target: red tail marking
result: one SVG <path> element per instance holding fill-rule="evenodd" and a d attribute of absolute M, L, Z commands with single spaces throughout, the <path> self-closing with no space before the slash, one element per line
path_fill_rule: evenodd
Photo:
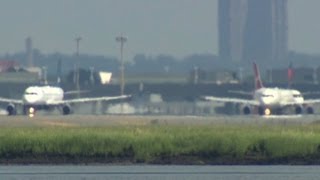
<path fill-rule="evenodd" d="M 288 78 L 289 84 L 291 84 L 294 76 L 294 72 L 292 62 L 291 62 L 288 68 L 287 74 Z"/>
<path fill-rule="evenodd" d="M 259 70 L 256 64 L 257 63 L 253 63 L 254 74 L 255 82 L 255 88 L 256 90 L 262 88 L 263 88 L 263 86 L 260 76 Z"/>

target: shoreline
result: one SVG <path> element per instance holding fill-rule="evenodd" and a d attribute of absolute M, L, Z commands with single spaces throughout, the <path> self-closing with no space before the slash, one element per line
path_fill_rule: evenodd
<path fill-rule="evenodd" d="M 247 159 L 236 159 L 226 158 L 208 159 L 193 157 L 177 157 L 163 160 L 163 158 L 160 158 L 153 161 L 147 162 L 125 159 L 114 158 L 112 159 L 88 158 L 65 158 L 67 157 L 51 158 L 40 157 L 38 158 L 26 158 L 4 159 L 0 159 L 0 165 L 201 165 L 208 166 L 206 165 L 221 166 L 230 165 L 234 166 L 238 166 L 249 165 L 247 166 L 261 165 L 265 166 L 272 165 L 294 165 L 292 166 L 301 165 L 320 165 L 320 159 L 314 159 L 308 158 L 308 161 L 304 158 L 290 158 L 268 159 L 264 159 L 254 160 L 249 158 Z"/>

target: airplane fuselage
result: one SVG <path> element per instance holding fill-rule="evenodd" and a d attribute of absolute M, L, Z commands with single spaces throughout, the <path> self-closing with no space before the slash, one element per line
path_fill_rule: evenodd
<path fill-rule="evenodd" d="M 60 87 L 46 86 L 29 86 L 25 91 L 23 95 L 23 101 L 25 105 L 47 105 L 52 104 L 55 102 L 62 101 L 64 96 L 64 92 Z"/>
<path fill-rule="evenodd" d="M 259 102 L 262 106 L 273 108 L 280 108 L 285 106 L 294 104 L 298 105 L 302 105 L 304 103 L 304 99 L 300 92 L 297 90 L 291 89 L 271 88 L 260 88 L 254 92 L 254 99 Z"/>
<path fill-rule="evenodd" d="M 300 91 L 293 89 L 283 89 L 275 87 L 276 88 L 267 88 L 263 86 L 260 76 L 259 70 L 256 64 L 253 63 L 255 91 L 253 93 L 253 99 L 249 100 L 241 98 L 226 98 L 210 96 L 204 97 L 204 99 L 218 102 L 233 103 L 237 103 L 242 105 L 242 112 L 247 115 L 253 113 L 251 112 L 256 112 L 260 115 L 281 114 L 288 112 L 292 112 L 292 109 L 296 114 L 300 114 L 304 113 L 309 114 L 314 114 L 313 106 L 309 106 L 316 103 L 320 103 L 320 99 L 304 100 L 304 99 Z"/>

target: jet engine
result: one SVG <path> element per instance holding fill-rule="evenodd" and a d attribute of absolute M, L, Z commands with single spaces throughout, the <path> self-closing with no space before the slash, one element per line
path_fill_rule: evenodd
<path fill-rule="evenodd" d="M 298 114 L 302 114 L 303 109 L 302 108 L 301 106 L 297 106 L 296 108 L 295 106 L 295 113 Z"/>
<path fill-rule="evenodd" d="M 314 112 L 314 111 L 313 107 L 309 106 L 307 106 L 306 109 L 305 109 L 307 114 L 313 114 Z"/>
<path fill-rule="evenodd" d="M 16 108 L 14 104 L 8 104 L 8 106 L 6 108 L 8 115 L 16 115 Z"/>
<path fill-rule="evenodd" d="M 63 115 L 67 115 L 72 113 L 72 110 L 70 105 L 65 105 L 62 107 L 62 111 Z"/>
<path fill-rule="evenodd" d="M 250 107 L 246 106 L 244 106 L 242 112 L 243 110 L 243 114 L 247 115 L 251 114 L 251 110 Z"/>

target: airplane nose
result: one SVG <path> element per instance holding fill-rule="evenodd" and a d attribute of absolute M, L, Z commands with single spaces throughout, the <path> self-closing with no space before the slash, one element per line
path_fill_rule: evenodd
<path fill-rule="evenodd" d="M 37 101 L 39 99 L 35 96 L 28 95 L 24 95 L 24 101 L 28 103 L 33 103 Z"/>

